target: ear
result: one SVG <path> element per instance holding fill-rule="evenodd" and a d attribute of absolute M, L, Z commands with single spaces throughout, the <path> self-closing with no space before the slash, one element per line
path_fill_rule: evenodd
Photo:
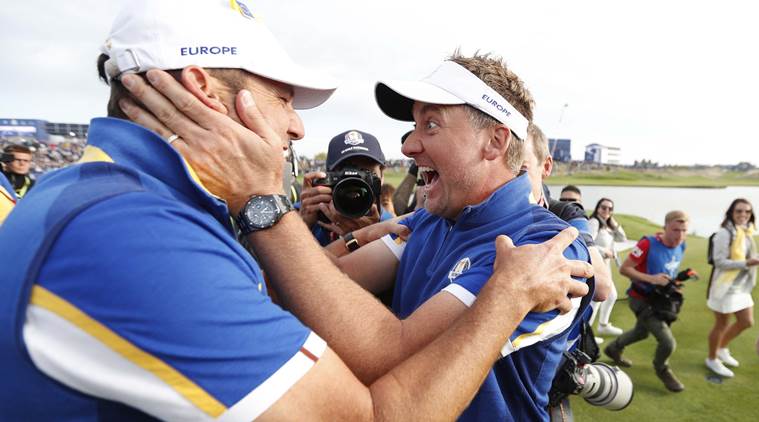
<path fill-rule="evenodd" d="M 217 80 L 210 75 L 204 68 L 195 65 L 191 65 L 184 68 L 181 73 L 181 82 L 184 87 L 208 107 L 224 114 L 228 114 L 228 110 L 221 100 L 218 94 L 218 90 L 219 86 Z"/>
<path fill-rule="evenodd" d="M 548 177 L 549 177 L 552 172 L 553 162 L 552 156 L 548 155 L 543 163 L 542 176 L 544 179 Z"/>
<path fill-rule="evenodd" d="M 512 135 L 509 129 L 503 125 L 498 125 L 489 129 L 489 141 L 485 144 L 483 154 L 484 158 L 488 160 L 501 160 L 505 155 L 511 142 L 513 141 Z"/>

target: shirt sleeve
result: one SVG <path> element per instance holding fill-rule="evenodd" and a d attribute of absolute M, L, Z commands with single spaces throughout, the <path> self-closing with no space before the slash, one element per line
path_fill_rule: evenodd
<path fill-rule="evenodd" d="M 650 242 L 648 238 L 645 237 L 638 241 L 638 242 L 629 254 L 629 258 L 637 265 L 638 265 L 646 261 L 649 248 L 650 248 Z"/>
<path fill-rule="evenodd" d="M 392 233 L 382 237 L 381 240 L 384 245 L 391 251 L 396 258 L 400 261 L 406 246 L 406 242 L 396 234 Z M 422 210 L 418 210 L 410 216 L 399 221 L 399 223 L 408 227 L 411 230 L 412 234 Z"/>
<path fill-rule="evenodd" d="M 506 356 L 515 351 L 563 333 L 572 325 L 581 303 L 581 298 L 576 298 L 571 300 L 573 307 L 571 311 L 562 315 L 557 311 L 553 311 L 544 313 L 530 312 L 519 325 L 501 351 L 502 356 Z M 452 274 L 448 278 L 455 276 L 450 285 L 446 286 L 443 290 L 455 296 L 467 306 L 472 305 L 480 291 L 492 274 L 495 255 L 491 255 L 486 261 L 467 270 L 460 275 Z M 569 259 L 586 261 L 590 260 L 587 250 L 580 240 L 576 240 L 564 251 L 564 256 Z M 520 244 L 535 243 L 540 243 L 534 240 Z M 585 281 L 584 277 L 575 279 Z"/>
<path fill-rule="evenodd" d="M 562 334 L 572 326 L 581 304 L 582 298 L 571 299 L 572 309 L 563 315 L 557 310 L 542 313 L 530 311 L 514 332 L 501 350 L 501 355 L 506 356 L 518 350 Z M 579 240 L 575 240 L 564 252 L 564 256 L 568 259 L 589 262 L 589 255 L 587 249 Z M 577 281 L 586 281 L 586 279 L 574 277 Z"/>
<path fill-rule="evenodd" d="M 271 406 L 313 366 L 327 345 L 294 317 L 273 304 L 265 293 L 260 269 L 216 220 L 178 202 L 146 193 L 132 193 L 109 199 L 83 212 L 64 229 L 43 266 L 33 291 L 24 329 L 24 341 L 36 366 L 49 376 L 85 394 L 121 402 L 161 419 L 172 420 L 253 420 Z"/>

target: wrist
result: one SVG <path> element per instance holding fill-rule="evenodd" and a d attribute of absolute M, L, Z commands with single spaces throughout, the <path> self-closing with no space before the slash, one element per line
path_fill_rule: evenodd
<path fill-rule="evenodd" d="M 349 232 L 342 236 L 346 248 L 349 253 L 354 251 L 360 248 L 362 244 L 354 235 L 355 232 Z"/>

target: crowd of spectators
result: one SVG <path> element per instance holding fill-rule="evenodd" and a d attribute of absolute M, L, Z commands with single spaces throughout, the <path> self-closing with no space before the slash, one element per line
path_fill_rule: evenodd
<path fill-rule="evenodd" d="M 77 161 L 81 157 L 87 140 L 83 138 L 61 137 L 52 137 L 50 142 L 42 142 L 32 137 L 18 137 L 0 138 L 0 150 L 4 150 L 7 146 L 15 144 L 28 146 L 33 153 L 32 163 L 30 171 L 31 176 L 35 178 L 49 171 L 64 167 Z"/>

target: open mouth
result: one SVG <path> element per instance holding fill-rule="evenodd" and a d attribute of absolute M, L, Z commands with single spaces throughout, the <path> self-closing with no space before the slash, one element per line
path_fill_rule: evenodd
<path fill-rule="evenodd" d="M 419 173 L 424 183 L 426 188 L 429 189 L 439 180 L 439 175 L 437 171 L 431 168 L 427 167 L 419 167 Z"/>

